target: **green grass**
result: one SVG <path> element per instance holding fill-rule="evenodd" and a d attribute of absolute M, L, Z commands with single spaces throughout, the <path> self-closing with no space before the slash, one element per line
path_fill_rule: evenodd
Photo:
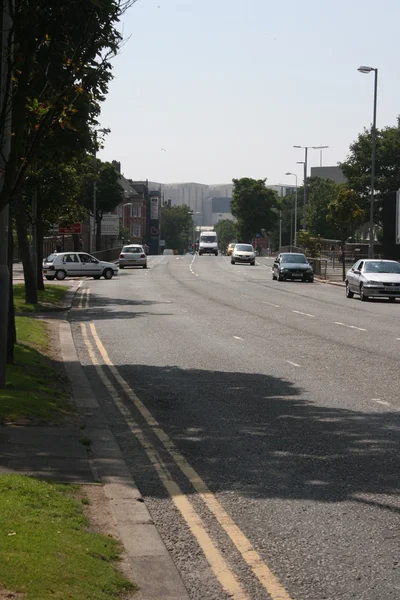
<path fill-rule="evenodd" d="M 2 475 L 0 481 L 0 587 L 10 591 L 24 594 L 23 600 L 111 600 L 120 598 L 129 590 L 135 589 L 133 585 L 123 577 L 117 569 L 115 563 L 120 558 L 121 545 L 111 537 L 89 531 L 82 503 L 72 496 L 77 493 L 77 487 L 57 485 L 18 475 Z"/>
<path fill-rule="evenodd" d="M 0 422 L 14 422 L 22 419 L 26 419 L 36 424 L 50 422 L 61 422 L 72 409 L 67 400 L 65 375 L 61 369 L 56 369 L 45 355 L 49 342 L 47 324 L 40 320 L 27 317 L 16 317 L 17 343 L 15 347 L 15 364 L 7 366 L 7 381 L 5 389 L 0 390 Z"/>
<path fill-rule="evenodd" d="M 15 310 L 17 313 L 24 312 L 36 312 L 54 310 L 62 306 L 62 302 L 69 287 L 60 285 L 46 285 L 44 291 L 38 291 L 38 304 L 27 304 L 25 301 L 25 284 L 14 284 L 13 288 L 14 290 L 14 298 Z"/>

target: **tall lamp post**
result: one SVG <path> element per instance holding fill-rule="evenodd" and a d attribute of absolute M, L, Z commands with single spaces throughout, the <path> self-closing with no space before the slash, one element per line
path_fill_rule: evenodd
<path fill-rule="evenodd" d="M 293 244 L 296 248 L 297 244 L 297 218 L 298 198 L 298 187 L 297 174 L 291 172 L 287 172 L 285 176 L 294 176 L 296 181 L 295 186 L 295 203 L 294 224 L 294 235 Z"/>
<path fill-rule="evenodd" d="M 368 74 L 374 71 L 374 90 L 373 113 L 373 122 L 371 134 L 372 138 L 372 147 L 371 170 L 371 184 L 370 207 L 369 241 L 368 256 L 370 258 L 374 258 L 374 197 L 375 175 L 376 151 L 376 124 L 377 102 L 377 92 L 378 72 L 378 68 L 375 68 L 367 66 L 359 66 L 358 71 L 364 74 Z"/>
<path fill-rule="evenodd" d="M 327 146 L 305 146 L 295 145 L 292 147 L 300 149 L 304 149 L 305 153 L 304 166 L 304 193 L 303 216 L 303 229 L 305 230 L 307 229 L 306 216 L 307 194 L 307 171 L 308 149 L 321 150 L 329 147 Z"/>
<path fill-rule="evenodd" d="M 129 206 L 132 207 L 132 203 L 130 202 L 126 203 L 124 203 L 122 207 L 122 226 L 124 230 L 126 228 L 125 211 L 125 207 Z"/>

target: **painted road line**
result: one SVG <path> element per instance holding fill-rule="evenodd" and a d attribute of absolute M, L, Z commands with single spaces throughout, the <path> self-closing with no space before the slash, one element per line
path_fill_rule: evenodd
<path fill-rule="evenodd" d="M 302 312 L 301 311 L 293 310 L 292 311 L 292 312 L 300 315 L 309 317 L 314 318 L 315 318 L 315 316 L 311 314 Z"/>
<path fill-rule="evenodd" d="M 271 306 L 278 308 L 280 308 L 280 305 L 279 305 L 272 303 L 264 301 L 262 301 L 263 304 Z"/>
<path fill-rule="evenodd" d="M 392 405 L 389 402 L 378 399 L 373 398 L 372 401 L 373 401 L 381 405 L 389 407 Z"/>
<path fill-rule="evenodd" d="M 351 325 L 346 324 L 341 322 L 335 322 L 336 325 L 343 326 L 348 328 L 357 330 L 362 331 L 367 331 L 367 329 L 362 328 Z"/>
<path fill-rule="evenodd" d="M 287 363 L 295 367 L 300 367 L 300 365 L 294 362 L 287 360 L 286 361 Z"/>
<path fill-rule="evenodd" d="M 87 308 L 87 304 L 88 300 L 87 299 L 89 291 L 89 289 L 87 288 L 85 288 L 81 290 L 78 307 L 79 309 L 83 309 Z"/>
<path fill-rule="evenodd" d="M 205 525 L 187 497 L 173 479 L 168 469 L 154 446 L 145 435 L 140 427 L 132 418 L 131 412 L 125 406 L 117 390 L 112 384 L 98 360 L 92 344 L 89 338 L 86 325 L 80 324 L 82 334 L 90 359 L 96 370 L 101 380 L 125 419 L 131 431 L 142 446 L 161 481 L 201 548 L 217 579 L 227 594 L 232 598 L 238 600 L 249 600 L 238 579 L 227 563 L 207 532 Z"/>
<path fill-rule="evenodd" d="M 250 541 L 239 528 L 210 490 L 207 485 L 179 451 L 166 433 L 159 425 L 151 413 L 135 393 L 128 382 L 121 376 L 118 370 L 111 361 L 102 343 L 97 334 L 94 323 L 90 323 L 90 329 L 99 351 L 104 361 L 127 396 L 132 402 L 178 466 L 182 472 L 188 479 L 200 497 L 234 544 L 244 560 L 269 594 L 272 600 L 291 600 L 288 593 L 275 575 L 252 545 Z"/>
<path fill-rule="evenodd" d="M 84 308 L 88 309 L 89 307 L 90 293 L 91 291 L 89 287 L 87 290 L 86 296 L 86 300 Z"/>
<path fill-rule="evenodd" d="M 243 340 L 243 338 L 238 336 L 233 336 L 233 338 L 239 340 Z"/>

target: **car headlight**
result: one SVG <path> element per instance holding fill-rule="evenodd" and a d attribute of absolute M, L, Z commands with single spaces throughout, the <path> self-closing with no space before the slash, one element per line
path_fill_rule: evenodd
<path fill-rule="evenodd" d="M 383 284 L 381 282 L 373 280 L 370 280 L 366 282 L 368 286 L 369 285 L 383 286 Z"/>
<path fill-rule="evenodd" d="M 313 271 L 311 270 L 313 269 L 309 268 L 307 270 L 306 268 L 306 273 L 310 273 Z"/>

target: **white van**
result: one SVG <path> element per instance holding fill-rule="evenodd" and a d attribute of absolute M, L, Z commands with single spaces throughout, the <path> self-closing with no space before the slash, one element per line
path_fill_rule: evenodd
<path fill-rule="evenodd" d="M 204 231 L 200 233 L 199 246 L 199 255 L 206 254 L 213 254 L 218 257 L 218 244 L 217 233 L 214 231 Z"/>

